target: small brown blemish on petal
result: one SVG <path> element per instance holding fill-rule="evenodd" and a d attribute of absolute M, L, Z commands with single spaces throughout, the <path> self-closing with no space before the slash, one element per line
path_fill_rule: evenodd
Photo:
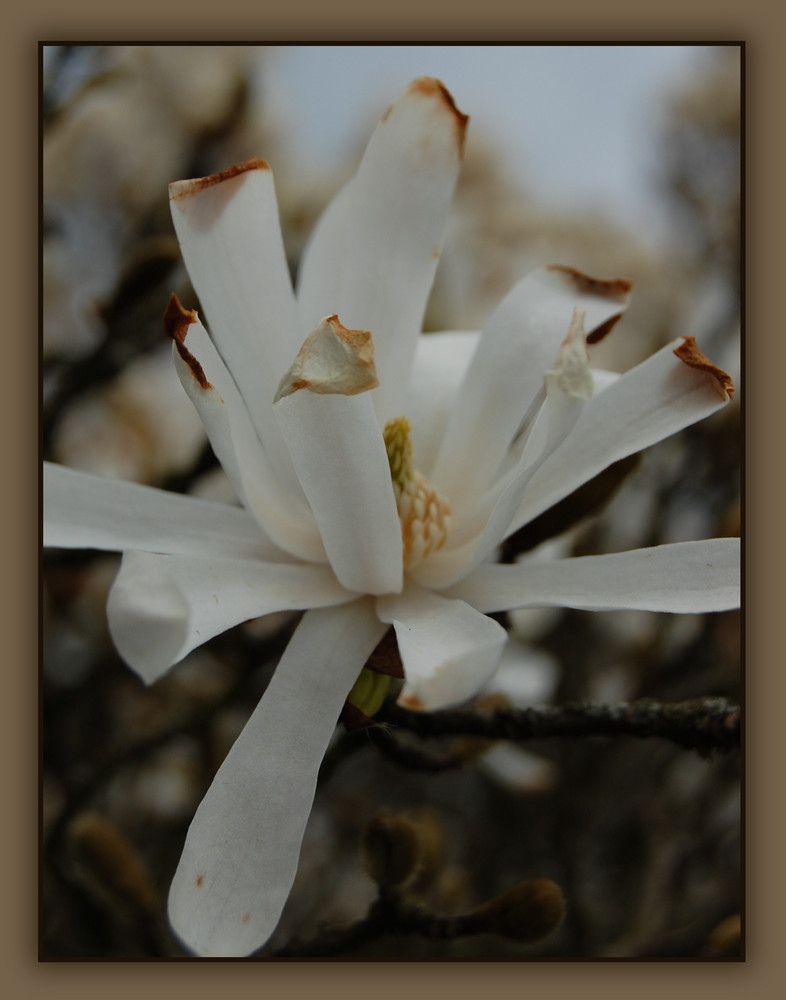
<path fill-rule="evenodd" d="M 402 695 L 397 702 L 403 707 L 412 711 L 425 711 L 425 705 L 417 695 L 410 693 L 411 694 Z"/>
<path fill-rule="evenodd" d="M 204 877 L 205 876 L 201 875 L 197 877 L 196 882 L 196 887 L 201 889 L 203 887 L 204 881 Z"/>
<path fill-rule="evenodd" d="M 200 386 L 205 389 L 210 389 L 213 385 L 207 380 L 201 365 L 184 344 L 188 326 L 197 321 L 197 315 L 196 310 L 188 310 L 183 307 L 176 294 L 173 293 L 164 315 L 164 329 L 167 336 L 174 340 L 176 347 L 181 358 L 189 367 Z"/>
<path fill-rule="evenodd" d="M 733 381 L 729 375 L 710 361 L 697 346 L 694 337 L 690 336 L 684 338 L 682 345 L 674 350 L 674 354 L 682 361 L 688 365 L 706 372 L 713 378 L 718 389 L 725 398 L 731 398 L 734 392 L 734 386 Z"/>
<path fill-rule="evenodd" d="M 200 178 L 177 181 L 169 185 L 169 195 L 171 199 L 175 199 L 193 195 L 213 186 L 235 178 L 252 170 L 269 170 L 270 168 L 266 161 L 256 158 L 252 158 L 242 163 L 230 167 L 225 170 Z"/>
<path fill-rule="evenodd" d="M 249 921 L 250 917 L 250 913 L 246 912 L 243 916 L 242 919 L 242 923 L 246 923 Z"/>

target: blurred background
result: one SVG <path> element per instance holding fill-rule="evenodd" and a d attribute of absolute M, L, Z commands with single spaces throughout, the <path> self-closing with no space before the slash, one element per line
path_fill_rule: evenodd
<path fill-rule="evenodd" d="M 515 281 L 536 265 L 560 262 L 601 278 L 633 278 L 634 302 L 603 348 L 603 365 L 622 372 L 679 335 L 689 335 L 738 385 L 727 409 L 608 474 L 593 494 L 574 498 L 571 516 L 587 515 L 551 542 L 562 554 L 599 552 L 740 532 L 740 49 L 735 46 L 423 46 L 45 46 L 42 51 L 42 457 L 92 472 L 230 501 L 231 493 L 174 373 L 160 320 L 171 292 L 195 306 L 169 218 L 166 185 L 260 155 L 273 169 L 292 274 L 317 216 L 357 163 L 377 119 L 414 76 L 438 75 L 470 118 L 464 164 L 425 329 L 479 328 Z M 338 732 L 321 778 L 293 894 L 265 955 L 361 918 L 377 892 L 363 865 L 360 835 L 379 810 L 406 814 L 428 845 L 413 892 L 437 913 L 465 913 L 522 879 L 548 877 L 561 885 L 568 905 L 560 928 L 534 945 L 483 933 L 451 942 L 398 935 L 349 953 L 347 958 L 727 957 L 737 950 L 740 902 L 739 761 L 735 755 L 701 756 L 656 739 L 546 740 L 524 746 L 440 743 L 465 764 L 435 775 L 389 759 L 368 742 Z M 182 955 L 166 928 L 163 905 L 190 818 L 221 760 L 263 691 L 296 620 L 287 614 L 240 626 L 197 651 L 150 690 L 119 661 L 107 634 L 104 605 L 119 559 L 102 553 L 47 551 L 42 568 L 42 958 L 144 958 Z M 552 611 L 509 615 L 512 638 L 531 652 L 531 671 L 511 681 L 502 671 L 495 695 L 519 704 L 740 696 L 740 614 L 698 616 Z"/>

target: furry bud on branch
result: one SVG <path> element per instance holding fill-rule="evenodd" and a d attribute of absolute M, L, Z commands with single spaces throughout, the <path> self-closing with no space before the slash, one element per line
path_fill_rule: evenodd
<path fill-rule="evenodd" d="M 519 942 L 534 942 L 551 933 L 559 924 L 564 912 L 565 904 L 563 893 L 558 885 L 551 880 L 541 878 L 520 883 L 481 906 L 466 918 L 476 933 L 484 932 L 497 934 Z"/>
<path fill-rule="evenodd" d="M 404 818 L 381 812 L 367 823 L 362 835 L 362 848 L 367 872 L 382 890 L 393 889 L 405 883 L 413 873 L 419 861 L 419 848 L 417 832 L 414 826 Z"/>

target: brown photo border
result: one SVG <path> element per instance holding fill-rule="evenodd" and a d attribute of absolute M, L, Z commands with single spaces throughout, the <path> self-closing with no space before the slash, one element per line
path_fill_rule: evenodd
<path fill-rule="evenodd" d="M 783 935 L 784 856 L 783 725 L 779 717 L 786 699 L 780 627 L 783 614 L 777 567 L 783 556 L 783 405 L 775 406 L 785 349 L 778 308 L 783 250 L 777 220 L 786 218 L 782 178 L 786 173 L 780 101 L 786 90 L 780 26 L 771 0 L 716 0 L 711 7 L 693 0 L 661 0 L 655 11 L 618 0 L 556 0 L 542 13 L 508 0 L 438 3 L 428 0 L 399 0 L 394 8 L 372 12 L 367 0 L 339 0 L 321 7 L 316 0 L 290 0 L 282 14 L 267 13 L 258 2 L 192 3 L 170 8 L 145 0 L 109 11 L 105 2 L 32 0 L 2 14 L 1 95 L 5 136 L 2 165 L 6 223 L 3 234 L 3 345 L 6 364 L 0 421 L 5 469 L 2 598 L 5 693 L 0 748 L 5 801 L 0 872 L 4 878 L 0 924 L 2 980 L 8 996 L 69 998 L 163 996 L 214 997 L 217 990 L 256 989 L 273 996 L 333 998 L 359 990 L 381 1000 L 415 990 L 414 996 L 476 997 L 481 989 L 501 998 L 516 992 L 534 998 L 673 998 L 777 997 L 786 982 Z M 269 964 L 224 962 L 124 963 L 101 962 L 39 963 L 37 959 L 37 845 L 38 773 L 37 747 L 38 353 L 38 45 L 39 41 L 294 42 L 571 42 L 744 42 L 746 73 L 746 322 L 744 384 L 746 441 L 746 957 L 744 962 L 326 963 Z"/>

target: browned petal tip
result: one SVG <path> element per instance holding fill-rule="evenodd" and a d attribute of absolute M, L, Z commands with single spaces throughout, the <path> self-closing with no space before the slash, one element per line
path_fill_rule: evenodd
<path fill-rule="evenodd" d="M 190 179 L 173 182 L 169 186 L 169 193 L 170 199 L 180 198 L 198 193 L 208 188 L 232 179 L 253 170 L 269 170 L 270 168 L 266 161 L 256 158 L 252 158 L 242 163 L 232 166 L 222 171 L 200 178 Z"/>
<path fill-rule="evenodd" d="M 709 360 L 698 347 L 694 337 L 688 336 L 683 339 L 682 345 L 674 350 L 674 354 L 682 361 L 691 367 L 697 368 L 708 373 L 714 379 L 719 392 L 726 398 L 732 398 L 734 391 L 733 381 L 729 375 Z"/>
<path fill-rule="evenodd" d="M 593 278 L 572 267 L 554 264 L 547 266 L 547 270 L 561 274 L 566 282 L 570 286 L 579 294 L 596 296 L 616 302 L 624 309 L 628 303 L 633 283 L 627 279 L 615 279 L 607 280 Z M 621 318 L 621 311 L 589 332 L 586 337 L 586 342 L 590 345 L 598 343 L 606 336 Z"/>
<path fill-rule="evenodd" d="M 423 76 L 415 79 L 404 92 L 406 96 L 420 96 L 435 99 L 453 116 L 456 128 L 456 138 L 460 156 L 463 154 L 465 132 L 470 117 L 463 113 L 457 108 L 453 96 L 440 80 L 432 77 Z M 383 116 L 382 121 L 386 121 L 396 105 L 391 105 Z"/>
<path fill-rule="evenodd" d="M 359 351 L 364 348 L 368 348 L 373 359 L 373 347 L 372 336 L 370 331 L 349 329 L 342 324 L 339 319 L 337 313 L 326 318 L 326 321 L 336 335 L 338 337 L 349 346 Z"/>
<path fill-rule="evenodd" d="M 200 386 L 206 389 L 212 388 L 211 383 L 207 380 L 201 365 L 185 345 L 185 340 L 188 326 L 197 321 L 197 310 L 187 310 L 182 305 L 174 292 L 171 297 L 163 318 L 165 334 L 173 340 L 180 356 L 189 367 Z"/>
<path fill-rule="evenodd" d="M 462 130 L 466 127 L 470 117 L 463 113 L 457 108 L 453 96 L 439 79 L 423 76 L 414 80 L 407 90 L 411 93 L 434 97 L 442 101 L 445 105 L 454 115 Z"/>
<path fill-rule="evenodd" d="M 322 320 L 306 339 L 290 367 L 280 380 L 273 403 L 302 389 L 307 389 L 316 394 L 327 394 L 356 395 L 377 387 L 379 382 L 374 361 L 374 346 L 370 331 L 347 329 L 335 314 Z"/>
<path fill-rule="evenodd" d="M 568 282 L 575 286 L 576 290 L 584 294 L 590 294 L 618 301 L 626 305 L 632 288 L 632 281 L 625 279 L 617 279 L 607 280 L 593 278 L 572 267 L 557 264 L 547 266 L 548 270 L 562 273 Z"/>

